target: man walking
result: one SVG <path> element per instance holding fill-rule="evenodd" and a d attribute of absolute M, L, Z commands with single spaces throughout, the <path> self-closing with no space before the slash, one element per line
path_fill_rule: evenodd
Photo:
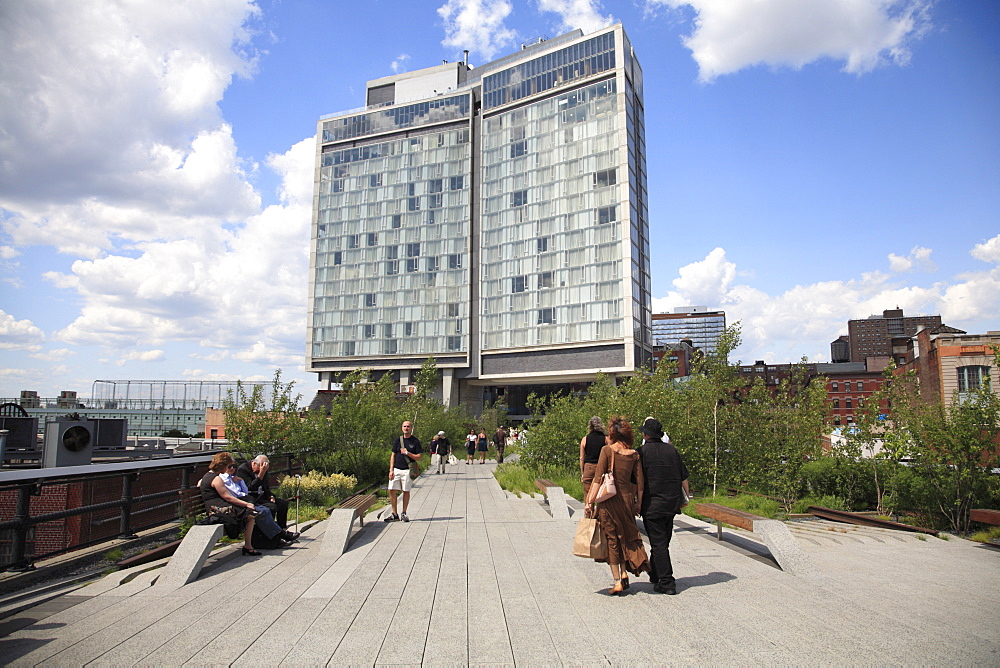
<path fill-rule="evenodd" d="M 403 422 L 401 427 L 402 435 L 391 445 L 392 451 L 388 476 L 389 480 L 389 492 L 392 514 L 384 521 L 391 522 L 401 520 L 409 523 L 407 512 L 410 495 L 411 480 L 410 475 L 410 462 L 421 460 L 422 450 L 419 439 L 412 434 L 413 429 L 412 422 L 408 420 Z M 402 514 L 397 514 L 397 495 L 399 491 L 403 491 Z"/>
<path fill-rule="evenodd" d="M 439 431 L 432 445 L 432 452 L 438 455 L 438 467 L 437 474 L 445 473 L 447 461 L 452 453 L 452 449 L 449 440 L 446 436 L 444 431 Z"/>
<path fill-rule="evenodd" d="M 508 435 L 501 425 L 497 429 L 493 437 L 494 445 L 497 455 L 498 464 L 503 464 L 504 452 Z"/>
<path fill-rule="evenodd" d="M 650 560 L 651 564 L 650 577 L 655 592 L 672 595 L 677 593 L 669 552 L 669 544 L 672 536 L 674 516 L 687 504 L 690 493 L 688 481 L 689 473 L 680 455 L 672 444 L 661 442 L 664 434 L 660 421 L 648 417 L 638 430 L 644 434 L 644 442 L 640 450 L 640 458 L 644 476 L 644 491 L 641 513 L 651 549 Z"/>

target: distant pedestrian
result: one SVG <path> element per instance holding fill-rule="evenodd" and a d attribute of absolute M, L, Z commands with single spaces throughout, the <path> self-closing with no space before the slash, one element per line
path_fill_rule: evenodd
<path fill-rule="evenodd" d="M 452 452 L 450 441 L 446 436 L 444 431 L 439 431 L 432 443 L 432 452 L 438 455 L 438 461 L 437 474 L 446 473 L 446 464 Z"/>
<path fill-rule="evenodd" d="M 497 453 L 497 458 L 498 464 L 503 464 L 504 451 L 508 436 L 507 432 L 502 427 L 498 427 L 493 439 L 495 449 Z"/>
<path fill-rule="evenodd" d="M 466 438 L 467 457 L 466 464 L 472 464 L 476 449 L 477 438 L 475 429 L 471 427 Z"/>
<path fill-rule="evenodd" d="M 645 441 L 640 451 L 641 466 L 644 482 L 644 492 L 642 496 L 641 512 L 650 544 L 650 578 L 656 592 L 673 595 L 677 593 L 669 552 L 669 545 L 673 530 L 673 519 L 688 502 L 690 495 L 687 469 L 680 455 L 672 444 L 663 442 L 664 433 L 660 422 L 648 417 L 639 429 L 644 435 Z"/>
<path fill-rule="evenodd" d="M 489 442 L 484 430 L 481 430 L 478 435 L 477 442 L 477 447 L 479 454 L 479 463 L 484 465 L 487 451 L 489 447 Z"/>
<path fill-rule="evenodd" d="M 580 466 L 583 489 L 583 499 L 587 498 L 590 486 L 594 479 L 594 475 L 601 451 L 607 441 L 604 424 L 600 416 L 593 416 L 588 423 L 588 434 L 580 441 Z"/>
<path fill-rule="evenodd" d="M 401 427 L 402 435 L 391 444 L 392 452 L 390 457 L 389 478 L 389 492 L 392 514 L 384 521 L 391 522 L 401 520 L 409 523 L 407 512 L 409 502 L 411 485 L 410 470 L 410 462 L 419 460 L 422 456 L 422 449 L 419 439 L 413 435 L 413 429 L 412 422 L 408 420 L 403 422 Z M 402 513 L 397 515 L 397 495 L 399 491 L 403 491 Z"/>

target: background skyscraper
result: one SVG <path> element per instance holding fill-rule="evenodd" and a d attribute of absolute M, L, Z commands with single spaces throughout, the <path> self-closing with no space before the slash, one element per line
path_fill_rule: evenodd
<path fill-rule="evenodd" d="M 586 35 L 579 31 L 526 45 L 520 51 L 473 69 L 466 62 L 450 63 L 371 81 L 367 87 L 367 108 L 324 117 L 318 124 L 316 176 L 309 310 L 307 366 L 328 385 L 338 373 L 361 367 L 394 375 L 404 389 L 430 354 L 443 372 L 442 396 L 446 402 L 460 400 L 474 407 L 516 386 L 588 382 L 599 372 L 627 374 L 651 361 L 650 268 L 641 68 L 621 24 Z"/>

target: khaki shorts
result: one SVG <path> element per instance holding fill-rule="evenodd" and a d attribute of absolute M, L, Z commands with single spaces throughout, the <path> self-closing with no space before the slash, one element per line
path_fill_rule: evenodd
<path fill-rule="evenodd" d="M 406 492 L 409 492 L 411 488 L 411 480 L 409 474 L 409 469 L 394 469 L 394 475 L 388 486 L 388 490 L 394 490 Z"/>

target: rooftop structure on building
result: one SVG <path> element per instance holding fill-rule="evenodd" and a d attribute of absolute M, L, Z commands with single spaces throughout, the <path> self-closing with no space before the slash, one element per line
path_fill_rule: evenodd
<path fill-rule="evenodd" d="M 893 356 L 893 338 L 914 336 L 920 327 L 933 327 L 941 325 L 941 315 L 904 316 L 903 310 L 898 308 L 883 311 L 882 315 L 873 315 L 863 319 L 848 320 L 848 336 L 850 347 L 850 362 L 863 362 L 867 357 L 886 356 Z"/>
<path fill-rule="evenodd" d="M 665 346 L 687 341 L 695 348 L 708 352 L 714 352 L 726 327 L 725 311 L 711 310 L 706 306 L 685 306 L 676 308 L 672 313 L 653 314 L 652 319 L 653 340 L 655 344 Z"/>
<path fill-rule="evenodd" d="M 339 374 L 361 368 L 392 375 L 404 390 L 430 355 L 442 372 L 441 398 L 447 403 L 460 401 L 474 408 L 514 388 L 529 385 L 587 383 L 599 373 L 632 374 L 652 361 L 649 247 L 642 70 L 621 24 L 585 34 L 578 30 L 550 40 L 538 39 L 512 54 L 473 68 L 464 60 L 368 81 L 365 108 L 322 117 L 318 124 L 308 312 L 306 365 L 328 390 Z"/>

